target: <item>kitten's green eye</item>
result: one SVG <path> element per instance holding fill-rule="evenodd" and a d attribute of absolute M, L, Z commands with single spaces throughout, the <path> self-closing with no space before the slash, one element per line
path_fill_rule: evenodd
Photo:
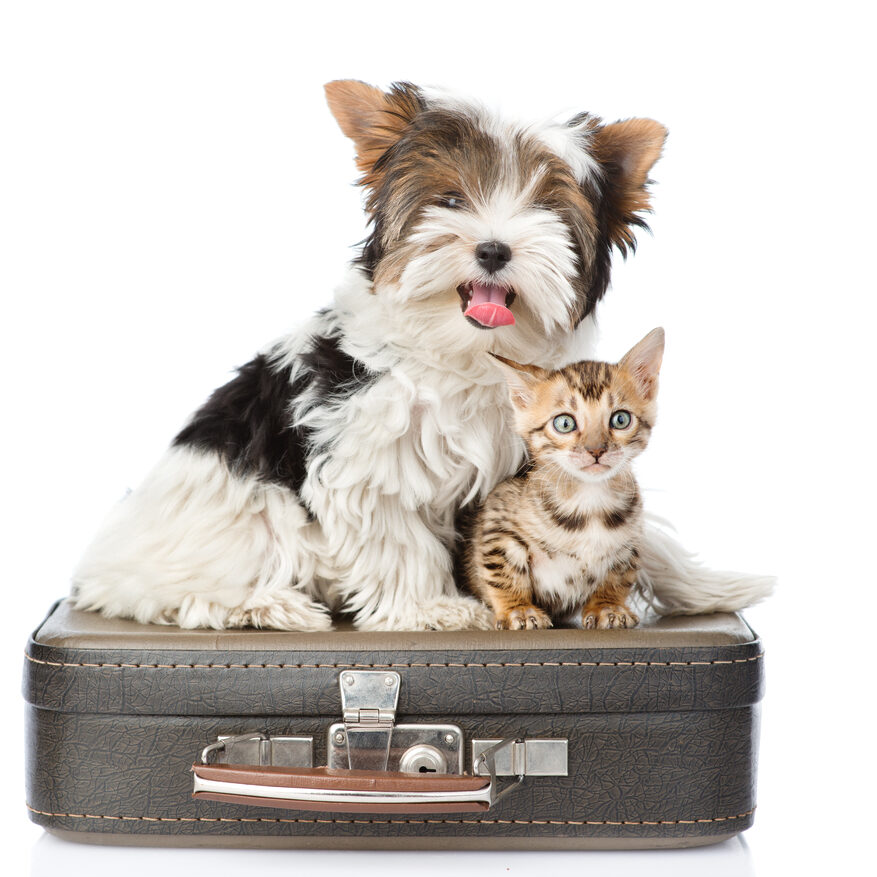
<path fill-rule="evenodd" d="M 632 421 L 632 417 L 630 413 L 624 410 L 620 410 L 613 413 L 610 419 L 610 426 L 614 429 L 622 430 L 628 428 Z"/>
<path fill-rule="evenodd" d="M 555 417 L 552 422 L 555 430 L 559 433 L 570 433 L 576 429 L 576 421 L 570 414 L 562 414 Z"/>

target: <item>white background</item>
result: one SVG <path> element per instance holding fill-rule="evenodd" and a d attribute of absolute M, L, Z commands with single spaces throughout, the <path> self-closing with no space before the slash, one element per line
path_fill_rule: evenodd
<path fill-rule="evenodd" d="M 532 873 L 699 874 L 873 873 L 874 770 L 872 665 L 875 379 L 874 354 L 875 69 L 867 4 L 553 3 L 310 3 L 68 2 L 4 3 L 0 9 L 0 257 L 2 344 L 3 675 L 5 790 L 0 801 L 5 873 L 119 874 L 377 872 Z M 364 228 L 351 151 L 323 103 L 322 83 L 347 76 L 386 86 L 395 79 L 455 87 L 512 110 L 540 116 L 588 109 L 609 119 L 649 114 L 671 129 L 665 156 L 654 170 L 655 214 L 634 258 L 616 262 L 613 288 L 599 312 L 603 334 L 599 354 L 614 359 L 656 324 L 668 331 L 659 427 L 639 470 L 652 507 L 674 520 L 684 542 L 714 566 L 777 573 L 782 583 L 776 597 L 748 614 L 767 645 L 767 675 L 756 826 L 740 840 L 699 851 L 595 854 L 479 854 L 231 853 L 94 848 L 61 844 L 28 822 L 23 805 L 20 673 L 25 638 L 66 585 L 76 558 L 113 502 L 143 476 L 189 413 L 257 349 L 327 302 Z"/>

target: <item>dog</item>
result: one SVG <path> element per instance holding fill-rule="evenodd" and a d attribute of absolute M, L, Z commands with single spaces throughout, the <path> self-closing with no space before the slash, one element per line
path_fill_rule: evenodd
<path fill-rule="evenodd" d="M 475 101 L 402 82 L 385 90 L 347 79 L 326 85 L 327 102 L 343 133 L 354 141 L 370 232 L 337 290 L 334 305 L 319 312 L 299 331 L 266 347 L 195 413 L 143 484 L 121 501 L 87 550 L 72 579 L 76 607 L 147 622 L 220 629 L 245 626 L 310 631 L 330 629 L 332 611 L 350 614 L 359 629 L 448 629 L 492 627 L 490 611 L 457 589 L 453 573 L 457 514 L 523 465 L 523 445 L 512 431 L 505 381 L 488 352 L 552 368 L 593 349 L 593 312 L 609 285 L 612 252 L 634 250 L 634 232 L 649 209 L 649 172 L 661 154 L 667 131 L 655 120 L 634 118 L 609 124 L 586 112 L 563 122 L 527 124 L 505 120 Z M 692 612 L 739 608 L 764 594 L 768 580 L 703 571 L 665 532 L 653 527 L 647 533 L 641 584 L 660 611 Z"/>

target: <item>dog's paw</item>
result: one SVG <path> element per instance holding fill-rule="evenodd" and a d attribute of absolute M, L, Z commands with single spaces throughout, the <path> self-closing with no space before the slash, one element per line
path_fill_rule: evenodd
<path fill-rule="evenodd" d="M 598 606 L 585 606 L 582 613 L 582 624 L 585 629 L 610 629 L 635 627 L 639 621 L 639 617 L 632 612 L 625 604 L 602 604 Z"/>
<path fill-rule="evenodd" d="M 302 592 L 290 590 L 282 593 L 266 596 L 255 605 L 246 605 L 230 610 L 223 626 L 231 628 L 250 627 L 265 629 L 287 630 L 316 632 L 332 630 L 332 621 L 327 607 L 310 599 Z"/>
<path fill-rule="evenodd" d="M 533 605 L 523 605 L 501 613 L 497 613 L 495 617 L 495 628 L 500 630 L 545 629 L 552 627 L 552 621 L 549 615 L 541 609 Z"/>
<path fill-rule="evenodd" d="M 438 598 L 421 604 L 402 617 L 392 618 L 373 616 L 356 620 L 356 627 L 362 630 L 454 630 L 475 629 L 488 630 L 493 628 L 493 614 L 484 604 L 470 597 L 460 596 Z"/>

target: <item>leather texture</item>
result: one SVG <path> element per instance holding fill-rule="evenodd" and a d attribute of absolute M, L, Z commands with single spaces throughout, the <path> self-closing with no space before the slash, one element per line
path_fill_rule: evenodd
<path fill-rule="evenodd" d="M 690 845 L 745 829 L 751 824 L 755 805 L 758 704 L 762 694 L 763 657 L 760 642 L 739 617 L 725 614 L 671 632 L 668 625 L 651 641 L 646 626 L 628 641 L 624 631 L 562 631 L 562 638 L 551 638 L 553 631 L 481 633 L 472 638 L 473 650 L 462 649 L 452 635 L 428 634 L 424 648 L 420 634 L 345 634 L 334 651 L 300 648 L 282 648 L 256 631 L 235 633 L 236 648 L 224 649 L 221 635 L 209 631 L 194 649 L 191 631 L 162 630 L 160 649 L 154 640 L 120 648 L 116 632 L 87 631 L 90 620 L 108 621 L 61 605 L 28 644 L 24 684 L 28 707 L 27 801 L 33 820 L 54 830 L 116 840 L 187 838 L 198 845 L 219 837 L 292 837 L 315 846 L 433 845 L 465 839 L 466 844 L 532 838 L 536 844 L 626 846 Z M 348 668 L 394 668 L 402 678 L 397 720 L 458 723 L 467 738 L 560 737 L 569 739 L 569 776 L 532 778 L 485 813 L 428 816 L 312 813 L 192 799 L 191 766 L 201 749 L 220 735 L 253 732 L 314 736 L 316 764 L 325 763 L 327 726 L 340 718 L 339 673 Z"/>
<path fill-rule="evenodd" d="M 338 674 L 343 669 L 394 669 L 403 677 L 397 713 L 401 716 L 446 713 L 585 713 L 715 709 L 753 704 L 761 700 L 760 642 L 736 614 L 716 615 L 717 643 L 706 644 L 702 627 L 690 638 L 684 625 L 670 642 L 649 646 L 646 628 L 636 640 L 624 641 L 623 631 L 565 630 L 562 649 L 551 631 L 482 631 L 470 650 L 447 645 L 456 635 L 435 632 L 428 637 L 433 649 L 411 649 L 410 640 L 421 635 L 404 633 L 398 646 L 390 634 L 361 634 L 330 651 L 307 648 L 291 634 L 287 650 L 255 649 L 264 642 L 259 631 L 251 632 L 252 649 L 229 652 L 215 643 L 216 633 L 210 631 L 200 650 L 176 648 L 173 634 L 163 634 L 164 648 L 75 648 L 43 644 L 41 629 L 28 644 L 25 698 L 39 708 L 126 715 L 270 715 L 341 716 Z M 58 609 L 81 626 L 107 621 L 94 613 L 74 612 L 63 602 Z M 180 637 L 190 645 L 192 631 L 179 631 Z M 728 641 L 735 629 L 737 642 Z"/>

